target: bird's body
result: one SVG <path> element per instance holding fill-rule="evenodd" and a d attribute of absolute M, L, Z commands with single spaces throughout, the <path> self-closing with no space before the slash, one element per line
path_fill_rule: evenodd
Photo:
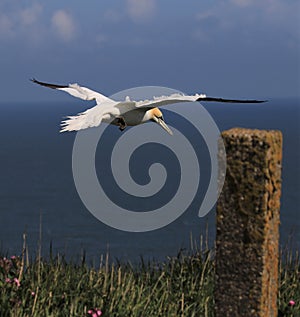
<path fill-rule="evenodd" d="M 68 116 L 66 120 L 62 121 L 62 127 L 61 132 L 70 131 L 77 131 L 91 127 L 99 126 L 101 122 L 105 122 L 111 124 L 119 126 L 120 130 L 124 130 L 128 126 L 135 126 L 149 121 L 153 121 L 157 123 L 171 135 L 172 132 L 165 122 L 162 113 L 159 108 L 161 106 L 183 102 L 207 101 L 240 103 L 259 103 L 264 101 L 254 100 L 240 100 L 208 97 L 204 94 L 186 95 L 176 93 L 168 96 L 155 97 L 151 100 L 133 101 L 128 97 L 123 101 L 115 101 L 103 95 L 88 88 L 79 86 L 78 84 L 62 85 L 49 84 L 32 79 L 33 82 L 46 87 L 59 90 L 64 91 L 75 97 L 85 100 L 95 100 L 97 105 L 75 116 Z"/>

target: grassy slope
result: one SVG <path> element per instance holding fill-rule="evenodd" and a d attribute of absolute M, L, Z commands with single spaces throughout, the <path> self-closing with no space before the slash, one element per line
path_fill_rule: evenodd
<path fill-rule="evenodd" d="M 17 257 L 12 259 L 0 258 L 0 316 L 89 316 L 88 310 L 96 307 L 102 310 L 103 316 L 148 316 L 184 316 L 188 317 L 197 316 L 213 316 L 214 301 L 213 297 L 214 277 L 214 263 L 211 257 L 211 252 L 207 250 L 190 255 L 179 254 L 177 258 L 171 258 L 162 263 L 142 263 L 137 267 L 133 267 L 129 264 L 115 264 L 109 265 L 107 259 L 98 269 L 88 266 L 83 261 L 80 265 L 65 261 L 62 257 L 56 257 L 46 261 L 40 258 L 31 263 L 23 257 Z M 300 267 L 299 256 L 285 256 L 280 264 L 280 289 L 278 302 L 280 310 L 285 312 L 285 316 L 297 316 L 300 311 L 300 292 L 299 273 Z M 293 299 L 296 303 L 294 307 L 289 307 L 288 302 Z M 17 285 L 19 280 L 21 286 Z"/>

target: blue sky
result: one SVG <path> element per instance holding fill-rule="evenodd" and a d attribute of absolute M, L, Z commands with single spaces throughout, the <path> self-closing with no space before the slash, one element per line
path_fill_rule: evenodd
<path fill-rule="evenodd" d="M 256 98 L 291 97 L 300 96 L 300 3 L 295 0 L 224 0 L 220 1 L 204 0 L 188 0 L 184 1 L 172 0 L 110 0 L 34 1 L 0 0 L 0 75 L 1 93 L 0 102 L 68 100 L 60 94 L 33 85 L 28 79 L 34 77 L 43 81 L 62 83 L 76 82 L 109 95 L 124 89 L 147 85 L 164 86 L 180 90 L 186 93 L 203 92 L 212 96 Z"/>

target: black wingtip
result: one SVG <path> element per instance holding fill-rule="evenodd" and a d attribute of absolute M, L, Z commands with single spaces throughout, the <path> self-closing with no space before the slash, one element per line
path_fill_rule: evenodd
<path fill-rule="evenodd" d="M 223 98 L 207 97 L 201 97 L 196 100 L 198 101 L 202 101 L 215 102 L 232 103 L 263 103 L 269 101 L 267 100 L 247 100 L 227 99 Z"/>
<path fill-rule="evenodd" d="M 60 85 L 47 83 L 39 81 L 34 78 L 30 79 L 32 82 L 40 85 L 46 87 L 54 89 L 61 88 L 65 88 L 69 87 L 65 85 Z"/>

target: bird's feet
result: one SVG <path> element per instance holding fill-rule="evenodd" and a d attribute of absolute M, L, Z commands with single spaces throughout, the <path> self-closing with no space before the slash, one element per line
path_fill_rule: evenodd
<path fill-rule="evenodd" d="M 127 125 L 123 117 L 118 117 L 117 120 L 117 124 L 119 127 L 120 131 L 123 131 L 127 126 Z"/>

